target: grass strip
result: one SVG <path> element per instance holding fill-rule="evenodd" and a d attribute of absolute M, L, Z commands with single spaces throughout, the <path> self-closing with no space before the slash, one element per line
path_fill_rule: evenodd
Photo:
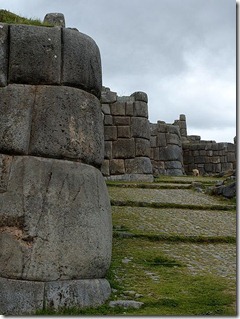
<path fill-rule="evenodd" d="M 161 208 L 175 208 L 197 210 L 232 210 L 236 209 L 236 205 L 204 205 L 184 204 L 169 203 L 151 202 L 134 201 L 126 200 L 128 201 L 115 200 L 111 199 L 111 202 L 110 200 L 112 206 L 119 206 L 140 207 Z"/>
<path fill-rule="evenodd" d="M 236 244 L 236 237 L 230 236 L 207 236 L 209 237 L 203 236 L 190 236 L 172 235 L 158 234 L 160 235 L 152 234 L 145 234 L 127 233 L 119 231 L 113 231 L 113 237 L 128 238 L 136 238 L 148 240 L 153 241 L 175 242 L 185 243 L 189 243 L 210 244 L 223 243 L 232 244 Z"/>
<path fill-rule="evenodd" d="M 107 186 L 110 187 L 129 188 L 133 188 L 152 189 L 189 189 L 191 188 L 191 184 L 187 183 L 180 183 L 185 185 L 178 185 L 180 184 L 173 185 L 176 183 L 172 183 L 172 185 L 162 185 L 154 184 L 148 183 L 150 184 L 142 183 L 111 183 L 107 182 Z"/>

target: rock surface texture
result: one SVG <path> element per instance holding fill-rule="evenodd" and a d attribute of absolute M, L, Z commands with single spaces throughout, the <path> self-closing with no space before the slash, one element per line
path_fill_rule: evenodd
<path fill-rule="evenodd" d="M 111 259 L 112 227 L 110 202 L 104 179 L 99 169 L 104 159 L 104 132 L 100 102 L 101 84 L 101 61 L 98 47 L 91 38 L 75 30 L 66 29 L 61 26 L 53 27 L 42 27 L 1 24 L 0 35 L 0 197 L 0 314 L 19 315 L 32 314 L 45 307 L 49 308 L 98 306 L 106 301 L 111 291 L 109 284 L 105 278 Z M 58 15 L 55 19 L 64 21 L 64 16 Z"/>

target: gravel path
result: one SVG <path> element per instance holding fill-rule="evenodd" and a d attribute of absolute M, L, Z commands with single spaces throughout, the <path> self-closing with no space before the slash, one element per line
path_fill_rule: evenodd
<path fill-rule="evenodd" d="M 198 274 L 203 272 L 207 272 L 209 274 L 225 277 L 234 281 L 236 280 L 236 246 L 232 244 L 190 244 L 182 243 L 174 244 L 162 243 L 156 248 L 156 252 L 159 248 L 163 252 L 172 257 L 186 264 L 189 270 L 193 274 Z"/>
<path fill-rule="evenodd" d="M 114 225 L 124 226 L 129 227 L 131 231 L 142 233 L 163 234 L 172 235 L 195 236 L 236 236 L 236 214 L 232 211 L 206 211 L 175 209 L 156 209 L 141 207 L 116 207 L 112 207 Z"/>
<path fill-rule="evenodd" d="M 220 204 L 219 200 L 218 200 L 211 196 L 205 194 L 194 192 L 193 190 L 177 189 L 147 189 L 131 188 L 133 189 L 114 187 L 108 187 L 109 194 L 111 199 L 118 200 L 123 200 L 127 201 L 129 200 L 140 201 L 144 201 L 152 203 L 156 202 L 159 203 L 173 203 L 178 204 L 211 205 L 216 205 Z"/>
<path fill-rule="evenodd" d="M 190 236 L 222 237 L 227 236 L 236 236 L 236 211 L 231 211 L 193 210 L 178 208 L 162 208 L 156 209 L 145 207 L 124 207 L 112 206 L 113 220 L 114 227 L 126 227 L 129 232 L 139 233 Z M 148 243 L 156 249 L 156 256 L 158 250 L 184 263 L 192 274 L 206 273 L 227 278 L 232 283 L 234 288 L 236 277 L 236 245 L 231 243 L 215 244 L 206 244 L 186 243 L 150 242 Z M 197 193 L 190 189 L 161 189 L 121 188 L 112 186 L 108 188 L 110 197 L 112 200 L 150 202 L 182 204 L 207 205 L 222 205 L 222 202 L 211 196 L 201 193 Z"/>

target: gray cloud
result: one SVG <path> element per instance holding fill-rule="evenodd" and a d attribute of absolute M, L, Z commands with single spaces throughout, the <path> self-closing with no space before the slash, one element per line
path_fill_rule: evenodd
<path fill-rule="evenodd" d="M 64 12 L 67 26 L 76 27 L 82 32 L 91 36 L 97 43 L 101 51 L 103 74 L 103 84 L 109 87 L 120 95 L 128 95 L 138 90 L 145 91 L 149 97 L 149 108 L 150 120 L 154 122 L 160 119 L 171 123 L 182 113 L 186 114 L 189 127 L 197 133 L 209 134 L 208 138 L 218 140 L 220 132 L 224 132 L 223 127 L 227 128 L 221 140 L 232 142 L 235 132 L 235 119 L 236 107 L 235 94 L 236 86 L 235 82 L 236 62 L 236 31 L 235 18 L 236 4 L 234 0 L 131 0 L 127 1 L 117 0 L 70 0 L 66 1 L 54 0 L 39 0 L 34 2 L 26 0 L 1 0 L 1 7 L 29 17 L 38 17 L 42 19 L 47 12 Z"/>

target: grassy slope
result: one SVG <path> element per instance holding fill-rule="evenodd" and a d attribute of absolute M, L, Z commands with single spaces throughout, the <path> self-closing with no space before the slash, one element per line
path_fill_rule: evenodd
<path fill-rule="evenodd" d="M 50 26 L 49 24 L 45 23 L 44 23 L 39 19 L 28 19 L 15 14 L 7 10 L 0 10 L 0 22 L 11 24 L 22 24 L 40 26 Z"/>

